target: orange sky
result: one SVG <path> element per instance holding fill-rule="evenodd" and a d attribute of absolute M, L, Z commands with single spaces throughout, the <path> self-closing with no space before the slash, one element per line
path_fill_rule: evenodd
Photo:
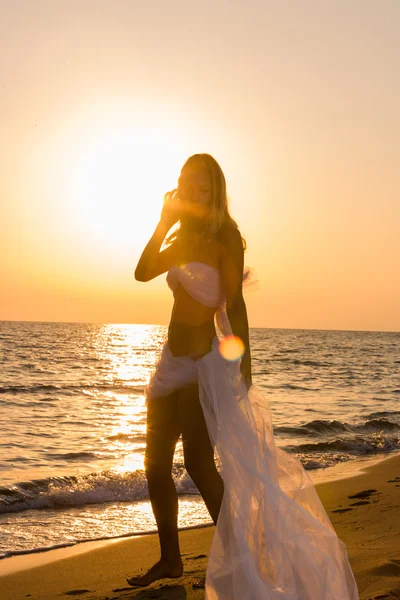
<path fill-rule="evenodd" d="M 396 0 L 353 0 L 346 2 L 315 0 L 185 1 L 21 0 L 0 5 L 0 233 L 1 320 L 76 321 L 127 323 L 168 323 L 173 299 L 163 276 L 146 284 L 134 281 L 133 272 L 141 252 L 157 223 L 164 192 L 174 187 L 182 164 L 191 153 L 212 153 L 225 171 L 233 215 L 249 245 L 244 261 L 256 269 L 260 286 L 246 295 L 250 326 L 263 327 L 378 330 L 400 331 L 400 204 L 399 157 L 400 121 L 400 3 Z"/>

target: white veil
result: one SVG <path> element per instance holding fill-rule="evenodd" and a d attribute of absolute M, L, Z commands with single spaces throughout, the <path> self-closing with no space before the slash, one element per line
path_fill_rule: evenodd
<path fill-rule="evenodd" d="M 219 340 L 215 337 L 212 351 L 197 361 L 200 398 L 211 441 L 219 456 L 224 484 L 224 496 L 208 561 L 205 596 L 206 600 L 358 600 L 358 590 L 347 556 L 345 544 L 338 538 L 310 478 L 298 460 L 275 446 L 270 406 L 267 399 L 254 384 L 247 392 L 240 370 L 239 360 L 231 362 L 222 357 L 219 351 Z M 217 311 L 216 321 L 222 336 L 233 335 L 226 311 L 223 307 Z"/>

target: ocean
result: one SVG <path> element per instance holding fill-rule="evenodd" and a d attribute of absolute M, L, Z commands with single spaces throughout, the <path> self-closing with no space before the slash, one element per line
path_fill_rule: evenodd
<path fill-rule="evenodd" d="M 74 544 L 81 541 L 119 537 L 156 530 L 143 469 L 146 420 L 144 389 L 167 334 L 167 326 L 113 324 L 24 322 L 2 322 L 0 330 L 0 558 Z M 400 333 L 250 328 L 254 384 L 260 388 L 270 404 L 276 445 L 295 456 L 310 473 L 365 456 L 381 456 L 400 451 Z M 173 474 L 179 497 L 179 527 L 189 527 L 210 523 L 211 519 L 197 490 L 184 468 L 181 441 L 175 451 Z"/>

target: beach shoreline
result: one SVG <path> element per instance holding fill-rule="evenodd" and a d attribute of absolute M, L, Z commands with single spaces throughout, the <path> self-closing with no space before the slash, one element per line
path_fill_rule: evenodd
<path fill-rule="evenodd" d="M 368 457 L 335 465 L 327 475 L 319 474 L 312 478 L 325 509 L 339 537 L 346 544 L 349 560 L 357 581 L 361 600 L 368 600 L 379 594 L 388 593 L 387 598 L 400 598 L 400 487 L 400 451 L 384 457 Z M 125 577 L 146 569 L 157 560 L 159 550 L 157 533 L 145 533 L 128 537 L 80 543 L 69 547 L 6 558 L 0 561 L 0 588 L 2 592 L 2 600 L 17 600 L 28 597 L 32 600 L 49 600 L 73 593 L 78 597 L 97 599 L 135 597 L 139 592 L 138 588 L 127 588 Z M 206 525 L 180 530 L 181 549 L 185 563 L 185 574 L 178 580 L 162 580 L 144 589 L 153 591 L 162 590 L 163 595 L 153 597 L 200 599 L 204 597 L 204 590 L 192 587 L 193 582 L 205 574 L 208 554 L 214 531 L 214 525 Z M 349 499 L 348 496 L 361 494 L 359 499 Z"/>
<path fill-rule="evenodd" d="M 156 530 L 131 533 L 114 537 L 74 542 L 61 547 L 37 549 L 25 552 L 0 559 L 0 576 L 9 574 L 43 565 L 48 563 L 84 553 L 128 538 L 139 537 L 156 534 Z M 316 486 L 322 483 L 332 482 L 356 476 L 361 473 L 368 467 L 385 460 L 396 453 L 391 453 L 390 456 L 385 455 L 363 456 L 354 460 L 338 463 L 330 467 L 310 470 L 306 472 Z M 179 531 L 211 527 L 213 523 L 205 523 L 197 525 L 179 528 Z"/>

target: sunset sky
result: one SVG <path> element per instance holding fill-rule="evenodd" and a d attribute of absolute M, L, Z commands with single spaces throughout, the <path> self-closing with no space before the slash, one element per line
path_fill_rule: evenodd
<path fill-rule="evenodd" d="M 158 221 L 164 192 L 175 187 L 182 164 L 191 153 L 208 152 L 218 160 L 226 176 L 231 212 L 248 244 L 244 262 L 254 267 L 260 284 L 245 295 L 250 327 L 400 331 L 400 0 L 205 0 L 199 3 L 188 0 L 16 0 L 0 2 L 0 239 L 0 320 L 70 321 L 168 324 L 173 298 L 163 275 L 146 284 L 134 281 L 134 268 Z"/>

